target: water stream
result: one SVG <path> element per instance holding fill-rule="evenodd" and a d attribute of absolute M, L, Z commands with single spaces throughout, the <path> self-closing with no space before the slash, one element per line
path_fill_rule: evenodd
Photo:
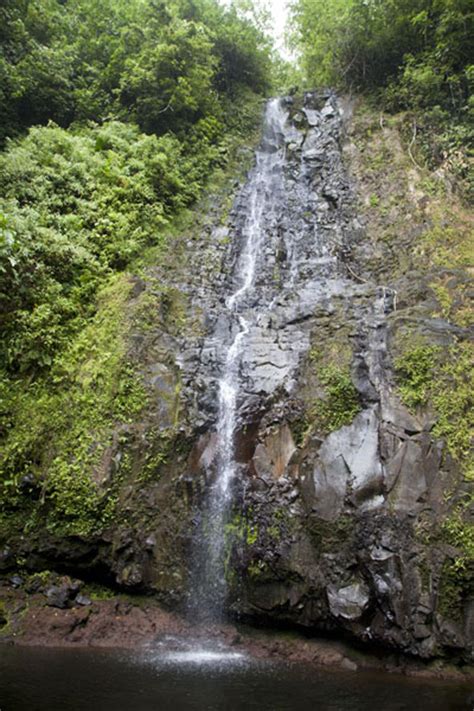
<path fill-rule="evenodd" d="M 246 345 L 246 338 L 253 324 L 257 321 L 262 305 L 254 296 L 266 233 L 276 225 L 278 211 L 282 205 L 281 194 L 283 187 L 283 167 L 285 159 L 284 126 L 288 118 L 281 99 L 271 99 L 266 106 L 261 144 L 256 153 L 256 163 L 249 177 L 243 225 L 241 232 L 241 250 L 237 257 L 233 277 L 234 289 L 225 302 L 231 331 L 231 341 L 226 354 L 218 389 L 218 415 L 216 429 L 216 473 L 208 492 L 199 544 L 200 550 L 196 558 L 198 569 L 194 577 L 195 583 L 191 595 L 195 597 L 192 608 L 202 616 L 217 619 L 221 617 L 226 595 L 225 564 L 225 549 L 226 527 L 232 502 L 232 484 L 236 472 L 235 449 L 235 436 L 239 423 L 239 368 Z"/>

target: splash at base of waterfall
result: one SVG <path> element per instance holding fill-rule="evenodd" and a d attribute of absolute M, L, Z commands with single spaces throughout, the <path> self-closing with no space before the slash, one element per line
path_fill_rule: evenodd
<path fill-rule="evenodd" d="M 247 654 L 235 650 L 218 640 L 210 638 L 195 640 L 172 636 L 166 636 L 158 644 L 153 646 L 153 652 L 161 663 L 168 663 L 178 665 L 222 667 L 246 664 L 250 659 Z"/>

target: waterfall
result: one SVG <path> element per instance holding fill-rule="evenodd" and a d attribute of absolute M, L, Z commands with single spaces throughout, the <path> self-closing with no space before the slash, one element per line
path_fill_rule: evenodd
<path fill-rule="evenodd" d="M 226 353 L 218 388 L 218 413 L 216 429 L 216 474 L 206 498 L 198 543 L 199 550 L 195 558 L 194 588 L 191 592 L 191 607 L 194 614 L 218 619 L 222 614 L 226 596 L 226 533 L 232 502 L 232 485 L 236 472 L 235 447 L 235 437 L 239 424 L 239 368 L 246 343 L 246 337 L 253 324 L 257 321 L 261 306 L 255 297 L 259 264 L 262 260 L 266 233 L 276 226 L 278 211 L 282 205 L 281 194 L 283 187 L 283 167 L 285 159 L 284 127 L 287 120 L 287 114 L 280 99 L 272 99 L 267 103 L 264 120 L 262 141 L 256 153 L 256 161 L 247 183 L 241 235 L 241 249 L 236 261 L 233 276 L 234 289 L 225 301 L 232 337 Z"/>

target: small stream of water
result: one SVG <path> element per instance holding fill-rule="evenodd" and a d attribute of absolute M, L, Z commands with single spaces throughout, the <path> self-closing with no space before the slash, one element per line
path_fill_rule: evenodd
<path fill-rule="evenodd" d="M 199 538 L 200 550 L 195 557 L 198 569 L 195 574 L 192 595 L 197 591 L 197 598 L 190 603 L 193 611 L 216 620 L 221 617 L 226 596 L 225 563 L 225 530 L 232 503 L 232 483 L 236 472 L 235 449 L 235 436 L 239 423 L 238 405 L 239 395 L 239 368 L 246 341 L 246 337 L 253 323 L 257 320 L 260 309 L 252 303 L 266 232 L 271 226 L 281 202 L 280 196 L 283 183 L 283 167 L 285 159 L 285 146 L 283 138 L 283 129 L 288 116 L 280 99 L 273 99 L 268 102 L 265 113 L 262 142 L 256 153 L 256 163 L 250 175 L 248 185 L 248 198 L 241 237 L 242 247 L 236 262 L 233 278 L 234 290 L 226 301 L 227 311 L 232 331 L 232 339 L 227 352 L 218 390 L 218 407 L 216 455 L 217 467 L 216 475 L 208 493 L 203 521 L 203 530 Z"/>

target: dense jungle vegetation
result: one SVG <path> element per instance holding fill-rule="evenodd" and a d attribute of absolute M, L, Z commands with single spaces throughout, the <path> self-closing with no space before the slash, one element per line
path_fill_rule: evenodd
<path fill-rule="evenodd" d="M 99 515 L 86 503 L 91 481 L 76 474 L 79 451 L 91 445 L 80 438 L 110 418 L 125 417 L 142 404 L 140 388 L 123 359 L 120 336 L 124 321 L 123 305 L 131 288 L 125 270 L 149 248 L 159 249 L 171 218 L 198 198 L 211 172 L 225 165 L 234 148 L 260 119 L 260 98 L 270 87 L 271 45 L 243 2 L 224 7 L 215 0 L 5 0 L 0 7 L 0 208 L 0 436 L 3 441 L 1 464 L 4 499 L 8 509 L 48 463 L 50 482 L 46 492 L 53 500 L 62 484 L 63 512 L 81 500 L 91 516 Z M 74 422 L 81 422 L 71 449 L 65 445 L 64 436 Z M 122 391 L 127 407 L 115 409 Z M 57 449 L 48 447 L 49 437 L 55 438 Z"/>
<path fill-rule="evenodd" d="M 170 215 L 196 198 L 212 166 L 225 161 L 227 134 L 240 128 L 232 105 L 245 102 L 245 92 L 263 93 L 269 86 L 269 46 L 254 25 L 234 9 L 225 10 L 213 0 L 158 2 L 138 0 L 8 0 L 0 10 L 0 137 L 6 148 L 0 159 L 0 239 L 2 362 L 9 376 L 21 373 L 35 375 L 51 365 L 56 355 L 92 312 L 97 288 L 114 271 L 121 270 L 146 246 L 156 242 Z"/>
<path fill-rule="evenodd" d="M 445 161 L 463 184 L 462 189 L 469 198 L 473 193 L 472 176 L 468 173 L 474 140 L 474 101 L 472 94 L 474 71 L 472 40 L 474 33 L 474 10 L 471 0 L 295 0 L 293 7 L 293 42 L 301 53 L 303 70 L 310 83 L 328 85 L 369 95 L 378 107 L 389 112 L 408 111 L 407 131 L 412 142 L 420 147 L 423 158 L 432 166 Z"/>

